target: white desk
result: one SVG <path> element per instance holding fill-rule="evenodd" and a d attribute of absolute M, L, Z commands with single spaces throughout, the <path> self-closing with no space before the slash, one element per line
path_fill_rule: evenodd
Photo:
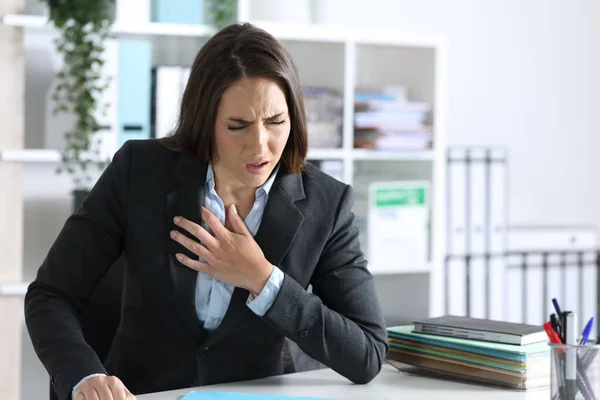
<path fill-rule="evenodd" d="M 366 385 L 355 385 L 331 370 L 321 370 L 278 376 L 259 380 L 201 387 L 136 396 L 137 400 L 178 400 L 192 390 L 199 391 L 219 391 L 317 397 L 335 399 L 373 400 L 422 399 L 463 400 L 477 399 L 494 400 L 550 400 L 549 390 L 544 390 L 529 392 L 520 392 L 423 377 L 398 371 L 387 364 L 378 376 L 370 383 Z"/>

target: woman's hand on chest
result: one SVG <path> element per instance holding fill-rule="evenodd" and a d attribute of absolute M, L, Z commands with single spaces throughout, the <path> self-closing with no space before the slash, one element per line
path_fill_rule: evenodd
<path fill-rule="evenodd" d="M 203 207 L 202 212 L 202 218 L 213 232 L 214 236 L 201 226 L 182 217 L 175 217 L 174 221 L 177 226 L 187 231 L 202 242 L 200 243 L 187 237 L 176 230 L 171 231 L 171 238 L 192 252 L 207 261 L 205 262 L 192 259 L 183 254 L 176 254 L 177 259 L 184 265 L 194 270 L 208 274 L 221 281 L 235 286 L 244 288 L 256 295 L 260 293 L 271 275 L 273 267 L 266 259 L 263 253 L 237 212 L 233 204 L 227 210 L 227 220 L 231 230 L 225 227 L 216 216 Z"/>

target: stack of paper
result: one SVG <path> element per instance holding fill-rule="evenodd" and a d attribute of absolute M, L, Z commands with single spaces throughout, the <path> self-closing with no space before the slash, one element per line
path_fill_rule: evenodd
<path fill-rule="evenodd" d="M 341 146 L 343 114 L 343 99 L 342 94 L 334 90 L 320 87 L 303 86 L 302 89 L 306 112 L 306 121 L 308 137 L 308 143 L 310 148 L 336 148 Z"/>
<path fill-rule="evenodd" d="M 408 100 L 405 88 L 397 88 L 389 87 L 379 91 L 356 91 L 355 96 L 354 133 L 354 147 L 393 151 L 412 150 L 423 150 L 431 147 L 432 142 L 431 113 L 431 105 L 423 102 L 416 102 Z"/>
<path fill-rule="evenodd" d="M 521 346 L 466 339 L 415 333 L 413 325 L 388 328 L 388 337 L 390 348 L 388 359 L 394 361 L 419 367 L 424 372 L 431 372 L 440 376 L 522 390 L 529 390 L 550 387 L 550 349 L 546 341 Z"/>

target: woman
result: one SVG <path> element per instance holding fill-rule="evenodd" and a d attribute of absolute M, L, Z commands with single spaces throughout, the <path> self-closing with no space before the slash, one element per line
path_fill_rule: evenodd
<path fill-rule="evenodd" d="M 203 46 L 196 58 L 182 99 L 178 127 L 169 139 L 127 142 L 118 152 L 80 208 L 67 221 L 26 294 L 26 322 L 38 356 L 49 371 L 54 388 L 61 399 L 96 400 L 133 398 L 131 393 L 144 393 L 282 374 L 282 346 L 287 336 L 309 355 L 356 383 L 367 383 L 378 374 L 387 351 L 386 330 L 367 263 L 363 257 L 353 220 L 351 188 L 305 163 L 307 144 L 305 116 L 298 74 L 288 54 L 271 35 L 246 23 L 222 29 Z M 127 261 L 120 325 L 104 365 L 84 340 L 78 316 L 96 285 L 122 253 Z"/>

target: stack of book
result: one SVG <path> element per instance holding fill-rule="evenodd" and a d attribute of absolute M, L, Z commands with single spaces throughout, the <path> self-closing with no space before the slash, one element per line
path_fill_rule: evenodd
<path fill-rule="evenodd" d="M 532 390 L 550 387 L 550 349 L 546 335 L 542 327 L 463 317 L 446 316 L 418 321 L 413 325 L 400 326 L 388 328 L 388 338 L 390 346 L 387 362 L 405 371 L 406 364 L 413 366 L 412 370 L 417 373 L 520 390 Z"/>
<path fill-rule="evenodd" d="M 367 148 L 379 150 L 423 150 L 431 147 L 432 142 L 431 123 L 430 119 L 431 105 L 423 102 L 408 101 L 405 88 L 388 88 L 379 92 L 356 91 L 355 96 L 354 135 L 354 147 L 359 148 Z"/>

